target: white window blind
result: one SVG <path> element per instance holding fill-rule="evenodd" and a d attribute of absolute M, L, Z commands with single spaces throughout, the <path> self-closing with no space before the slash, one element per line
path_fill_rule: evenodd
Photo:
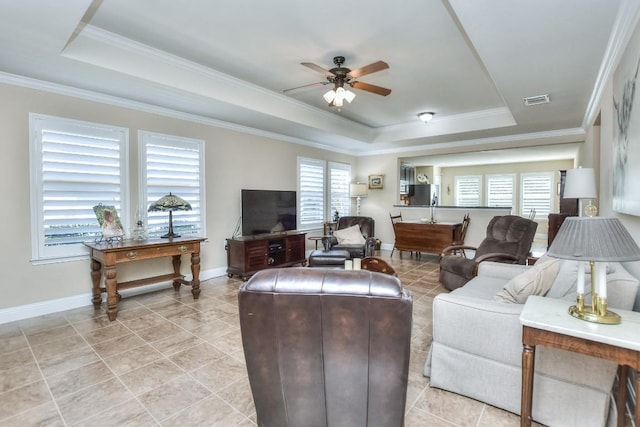
<path fill-rule="evenodd" d="M 310 228 L 322 226 L 325 211 L 324 202 L 324 196 L 325 162 L 320 160 L 298 157 L 298 187 L 299 209 L 299 216 L 298 220 L 299 228 Z"/>
<path fill-rule="evenodd" d="M 166 135 L 144 131 L 139 131 L 140 148 L 141 152 L 139 156 L 141 176 L 140 182 L 141 186 L 140 190 L 141 200 L 145 201 L 144 205 L 138 207 L 142 214 L 147 216 L 148 235 L 157 237 L 167 233 L 169 218 L 169 212 L 146 212 L 149 205 L 164 196 L 170 193 L 180 197 L 189 203 L 193 209 L 187 211 L 178 210 L 172 212 L 174 232 L 183 236 L 190 235 L 205 235 L 204 224 L 205 213 L 204 192 L 205 175 L 204 170 L 204 141 L 176 136 Z"/>
<path fill-rule="evenodd" d="M 338 212 L 340 216 L 346 216 L 350 215 L 351 201 L 349 194 L 351 178 L 351 165 L 341 163 L 329 162 L 328 164 L 330 180 L 329 185 L 329 191 L 330 209 L 327 218 L 331 218 L 336 211 Z"/>
<path fill-rule="evenodd" d="M 456 206 L 467 207 L 474 207 L 481 206 L 481 176 L 455 176 L 456 194 Z"/>
<path fill-rule="evenodd" d="M 552 194 L 553 172 L 543 172 L 541 173 L 523 173 L 521 176 L 521 216 L 528 217 L 533 210 L 535 210 L 535 219 L 547 218 L 551 210 L 553 193 Z"/>
<path fill-rule="evenodd" d="M 126 231 L 128 224 L 127 188 L 128 184 L 128 129 L 34 114 L 30 114 L 30 141 L 32 220 L 32 256 L 34 260 L 56 259 L 86 255 L 87 251 L 81 242 L 93 240 L 101 236 L 101 230 L 93 209 L 95 205 L 114 206 Z"/>
<path fill-rule="evenodd" d="M 512 174 L 507 174 L 503 175 L 487 175 L 487 206 L 494 207 L 514 207 L 514 188 L 515 176 Z"/>

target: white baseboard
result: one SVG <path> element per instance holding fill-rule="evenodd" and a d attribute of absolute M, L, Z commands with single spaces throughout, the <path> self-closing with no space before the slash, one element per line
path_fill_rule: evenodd
<path fill-rule="evenodd" d="M 68 310 L 87 306 L 91 305 L 92 292 L 86 293 L 58 299 L 50 300 L 3 309 L 0 309 L 0 324 L 2 324 L 29 318 Z M 120 293 L 124 296 L 131 296 L 167 288 L 172 282 L 162 282 L 141 287 L 124 290 Z M 202 281 L 226 275 L 226 268 L 222 267 L 201 272 L 200 279 Z M 190 280 L 191 276 L 186 276 L 185 279 Z M 106 296 L 103 295 L 103 301 Z"/>
<path fill-rule="evenodd" d="M 381 243 L 380 248 L 381 246 L 381 250 L 386 250 L 390 251 L 393 250 L 394 245 L 389 243 Z"/>

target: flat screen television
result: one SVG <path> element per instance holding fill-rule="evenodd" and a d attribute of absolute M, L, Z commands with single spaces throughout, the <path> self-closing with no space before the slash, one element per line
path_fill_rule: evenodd
<path fill-rule="evenodd" d="M 242 236 L 249 236 L 263 234 L 274 234 L 297 229 L 297 222 L 296 191 L 261 190 L 241 189 L 241 195 L 242 223 Z"/>

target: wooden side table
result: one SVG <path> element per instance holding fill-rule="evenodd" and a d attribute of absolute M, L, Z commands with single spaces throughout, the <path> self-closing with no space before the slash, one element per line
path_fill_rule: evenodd
<path fill-rule="evenodd" d="M 200 282 L 199 278 L 200 266 L 200 243 L 207 239 L 198 237 L 181 237 L 169 239 L 151 239 L 142 241 L 130 240 L 114 243 L 107 243 L 85 242 L 86 246 L 90 249 L 93 302 L 94 308 L 98 309 L 102 303 L 101 292 L 107 292 L 107 313 L 111 322 L 117 318 L 117 304 L 120 299 L 119 290 L 131 288 L 164 281 L 172 281 L 174 287 L 177 291 L 181 285 L 191 286 L 194 299 L 198 299 L 200 292 Z M 116 264 L 159 258 L 161 257 L 172 257 L 173 273 L 118 283 L 116 277 Z M 188 282 L 180 272 L 181 256 L 185 254 L 191 254 L 191 264 L 192 280 Z M 104 277 L 104 287 L 100 287 L 102 277 Z"/>
<path fill-rule="evenodd" d="M 583 321 L 568 315 L 569 301 L 530 295 L 520 316 L 523 332 L 521 419 L 521 426 L 530 426 L 532 421 L 532 406 L 534 374 L 535 349 L 536 345 L 552 347 L 618 362 L 619 384 L 617 400 L 618 418 L 618 426 L 623 426 L 625 419 L 625 406 L 627 395 L 627 381 L 630 367 L 640 372 L 640 313 L 622 310 L 614 310 L 623 317 L 620 325 L 606 325 Z M 636 404 L 634 418 L 636 426 L 640 426 L 640 405 Z M 636 375 L 635 384 L 636 396 L 640 396 L 640 375 Z"/>

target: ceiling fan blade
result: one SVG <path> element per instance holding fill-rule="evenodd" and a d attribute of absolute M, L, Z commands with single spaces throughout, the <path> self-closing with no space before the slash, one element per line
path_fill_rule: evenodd
<path fill-rule="evenodd" d="M 359 77 L 389 68 L 389 66 L 386 62 L 382 61 L 377 61 L 377 62 L 370 64 L 349 72 L 348 77 L 354 79 L 359 78 Z"/>
<path fill-rule="evenodd" d="M 328 84 L 329 84 L 328 80 L 327 82 L 321 82 L 313 83 L 297 87 L 287 89 L 283 90 L 283 93 L 289 93 L 295 91 L 313 87 L 322 86 Z"/>
<path fill-rule="evenodd" d="M 358 89 L 374 93 L 379 95 L 386 96 L 390 94 L 391 90 L 386 88 L 366 83 L 357 81 L 355 82 L 349 83 L 352 87 Z"/>
<path fill-rule="evenodd" d="M 331 77 L 336 76 L 328 70 L 315 64 L 307 62 L 302 62 L 301 65 L 305 66 L 324 75 L 328 77 Z"/>

